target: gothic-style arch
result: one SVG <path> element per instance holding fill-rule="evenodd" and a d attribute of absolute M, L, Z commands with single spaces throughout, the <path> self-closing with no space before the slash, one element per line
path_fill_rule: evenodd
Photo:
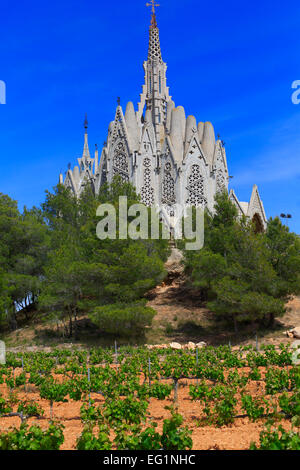
<path fill-rule="evenodd" d="M 261 217 L 260 214 L 256 213 L 255 213 L 252 219 L 253 224 L 254 222 L 255 233 L 263 233 L 264 231 L 264 225 Z"/>
<path fill-rule="evenodd" d="M 122 140 L 118 140 L 115 146 L 114 145 L 113 156 L 113 178 L 116 174 L 120 176 L 123 182 L 128 182 L 129 180 L 129 163 L 128 159 L 127 150 L 125 144 Z"/>
<path fill-rule="evenodd" d="M 220 144 L 216 150 L 214 166 L 215 171 L 216 187 L 216 193 L 226 191 L 228 188 L 228 173 L 226 161 L 224 156 L 222 146 L 221 148 Z"/>
<path fill-rule="evenodd" d="M 162 204 L 164 204 L 171 205 L 176 203 L 175 182 L 173 175 L 172 166 L 171 162 L 167 161 L 164 167 L 164 171 L 162 183 Z"/>
<path fill-rule="evenodd" d="M 142 201 L 146 206 L 150 207 L 154 205 L 154 189 L 152 185 L 152 170 L 151 159 L 147 157 L 148 158 L 144 158 L 143 165 L 143 183 L 144 183 L 141 189 L 141 197 Z"/>
<path fill-rule="evenodd" d="M 203 208 L 207 206 L 207 200 L 205 184 L 205 176 L 201 170 L 201 166 L 197 164 L 193 164 L 190 169 L 188 178 L 187 183 L 187 197 L 185 201 L 187 205 L 192 205 L 197 207 L 202 206 Z"/>

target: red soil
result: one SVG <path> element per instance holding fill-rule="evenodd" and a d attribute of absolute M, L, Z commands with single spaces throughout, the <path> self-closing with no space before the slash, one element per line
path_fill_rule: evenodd
<path fill-rule="evenodd" d="M 203 415 L 199 402 L 190 400 L 189 391 L 189 385 L 195 382 L 192 380 L 180 380 L 178 395 L 178 412 L 184 416 L 184 423 L 192 432 L 193 450 L 247 450 L 253 441 L 258 443 L 260 433 L 263 429 L 265 420 L 261 419 L 254 423 L 250 422 L 247 417 L 236 418 L 232 425 L 219 428 L 212 426 L 199 426 L 199 420 Z M 70 400 L 66 403 L 55 403 L 53 409 L 55 418 L 61 421 L 65 428 L 64 431 L 65 441 L 60 449 L 64 450 L 72 450 L 76 448 L 76 441 L 82 432 L 83 426 L 80 419 L 80 408 L 83 403 Z M 44 428 L 48 427 L 49 421 L 49 402 L 40 398 L 38 391 L 34 386 L 29 385 L 27 393 L 20 386 L 17 396 L 19 401 L 32 400 L 38 403 L 45 411 L 44 419 L 31 418 L 27 421 L 30 425 L 37 424 Z M 158 423 L 158 431 L 162 431 L 163 420 L 170 417 L 170 412 L 164 408 L 173 404 L 172 396 L 163 401 L 151 398 L 148 410 L 148 424 L 150 419 Z M 253 396 L 265 396 L 263 382 L 250 382 L 245 390 Z M 15 426 L 19 428 L 20 420 L 17 416 L 7 418 L 0 418 L 0 430 L 3 431 Z M 104 400 L 101 396 L 92 393 L 91 397 L 99 406 Z M 0 386 L 0 392 L 5 398 L 9 395 L 5 384 Z M 283 419 L 280 423 L 285 429 L 290 429 L 290 422 Z M 240 369 L 240 373 L 248 373 L 250 368 Z M 245 414 L 238 405 L 237 414 Z M 19 405 L 14 405 L 15 412 Z M 264 369 L 260 368 L 263 374 Z"/>

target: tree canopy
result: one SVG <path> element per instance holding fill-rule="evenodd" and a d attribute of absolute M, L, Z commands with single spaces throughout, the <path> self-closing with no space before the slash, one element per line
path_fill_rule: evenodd
<path fill-rule="evenodd" d="M 229 199 L 227 193 L 216 195 L 215 214 L 205 214 L 205 247 L 200 251 L 189 251 L 185 252 L 186 270 L 194 287 L 198 289 L 210 309 L 217 314 L 232 321 L 236 329 L 239 322 L 256 321 L 273 323 L 275 317 L 285 314 L 285 304 L 293 294 L 300 293 L 300 239 L 296 234 L 290 233 L 288 228 L 282 224 L 278 218 L 270 219 L 266 233 L 257 234 L 253 223 L 245 218 L 239 218 L 236 207 Z"/>
<path fill-rule="evenodd" d="M 80 197 L 75 197 L 71 190 L 61 185 L 56 186 L 52 192 L 47 191 L 45 201 L 40 208 L 24 209 L 22 214 L 18 209 L 17 202 L 0 193 L 0 328 L 17 329 L 19 313 L 29 314 L 31 309 L 38 309 L 39 314 L 48 316 L 63 324 L 68 336 L 77 335 L 77 319 L 83 312 L 103 331 L 108 333 L 141 334 L 146 325 L 150 325 L 155 312 L 146 306 L 145 294 L 165 278 L 164 264 L 169 254 L 168 240 L 153 240 L 141 232 L 139 239 L 98 239 L 95 229 L 101 218 L 96 215 L 99 204 L 111 204 L 115 210 L 117 234 L 120 229 L 118 225 L 120 212 L 119 197 L 126 195 L 128 199 L 128 206 L 139 203 L 140 199 L 132 185 L 116 177 L 111 185 L 105 184 L 96 196 L 88 184 Z M 286 302 L 294 295 L 300 293 L 300 238 L 281 223 L 279 218 L 269 219 L 266 233 L 256 233 L 255 225 L 245 218 L 239 218 L 236 208 L 229 199 L 227 193 L 217 194 L 214 213 L 205 213 L 205 245 L 201 251 L 184 251 L 186 274 L 209 308 L 219 316 L 232 322 L 235 328 L 246 322 L 259 322 L 271 325 L 276 317 L 282 316 L 286 310 Z M 127 223 L 132 222 L 133 217 L 127 215 Z"/>
<path fill-rule="evenodd" d="M 61 185 L 56 186 L 53 192 L 47 191 L 45 201 L 40 209 L 35 208 L 19 212 L 17 202 L 0 193 L 0 327 L 7 325 L 12 329 L 17 328 L 18 317 L 21 312 L 27 314 L 31 308 L 39 308 L 40 314 L 45 314 L 68 323 L 68 335 L 76 334 L 76 320 L 81 312 L 91 314 L 93 321 L 102 327 L 104 331 L 112 331 L 114 327 L 107 322 L 110 315 L 115 318 L 115 311 L 120 316 L 123 310 L 124 322 L 139 325 L 137 329 L 150 323 L 155 312 L 145 306 L 143 300 L 144 294 L 162 280 L 165 274 L 164 265 L 168 252 L 168 242 L 161 240 L 99 240 L 96 235 L 96 229 L 99 219 L 96 215 L 98 204 L 109 203 L 113 205 L 118 215 L 119 196 L 127 195 L 129 205 L 140 201 L 132 186 L 116 178 L 111 185 L 103 185 L 99 195 L 95 196 L 89 184 L 79 198 L 75 197 L 70 190 Z M 137 315 L 144 320 L 138 322 Z"/>

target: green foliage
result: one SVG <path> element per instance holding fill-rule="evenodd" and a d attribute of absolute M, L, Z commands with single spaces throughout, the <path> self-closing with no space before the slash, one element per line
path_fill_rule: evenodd
<path fill-rule="evenodd" d="M 114 335 L 128 337 L 141 335 L 144 331 L 146 326 L 150 326 L 153 318 L 156 312 L 151 308 L 146 306 L 144 301 L 142 301 L 129 304 L 114 304 L 96 308 L 94 312 L 90 316 L 94 323 L 103 331 Z"/>
<path fill-rule="evenodd" d="M 291 384 L 291 388 L 294 389 L 299 390 L 300 388 L 300 370 L 299 366 L 295 366 L 297 367 L 293 367 L 289 372 L 289 376 Z"/>
<path fill-rule="evenodd" d="M 1 394 L 0 397 L 0 416 L 3 415 L 7 414 L 13 411 L 10 405 L 5 398 L 1 397 Z"/>
<path fill-rule="evenodd" d="M 250 420 L 254 422 L 255 421 L 263 416 L 265 412 L 265 408 L 266 402 L 262 397 L 254 399 L 249 395 L 242 395 L 242 407 L 246 412 Z"/>
<path fill-rule="evenodd" d="M 163 384 L 158 382 L 151 384 L 149 396 L 153 398 L 155 398 L 159 400 L 163 400 L 170 396 L 170 395 L 172 388 L 171 386 L 167 384 Z"/>
<path fill-rule="evenodd" d="M 291 395 L 285 392 L 279 398 L 279 404 L 282 411 L 289 417 L 300 416 L 300 392 L 299 390 Z"/>
<path fill-rule="evenodd" d="M 18 410 L 17 408 L 18 413 L 23 413 L 23 415 L 27 417 L 37 416 L 41 416 L 45 415 L 43 410 L 39 404 L 32 401 L 25 401 L 27 402 L 23 402 L 19 403 Z"/>
<path fill-rule="evenodd" d="M 59 384 L 61 383 L 57 383 L 52 379 L 43 382 L 40 387 L 40 394 L 41 398 L 47 399 L 51 402 L 65 402 L 67 401 L 66 397 L 68 393 L 68 385 L 65 383 Z"/>
<path fill-rule="evenodd" d="M 193 284 L 201 293 L 202 297 L 207 303 L 207 307 L 221 317 L 232 321 L 236 331 L 239 323 L 252 322 L 258 322 L 262 324 L 267 320 L 270 326 L 273 322 L 274 318 L 282 316 L 285 312 L 285 303 L 290 295 L 298 293 L 300 288 L 300 242 L 298 237 L 281 224 L 279 219 L 270 219 L 266 233 L 257 234 L 255 226 L 244 218 L 238 220 L 236 208 L 229 199 L 227 193 L 217 194 L 214 215 L 206 214 L 205 219 L 205 247 L 200 251 L 185 251 L 186 272 L 191 279 Z"/>
<path fill-rule="evenodd" d="M 117 426 L 123 422 L 127 424 L 140 424 L 142 420 L 145 416 L 148 406 L 148 402 L 144 400 L 139 400 L 135 399 L 132 395 L 128 395 L 124 400 L 119 399 L 109 400 L 107 401 L 105 409 L 104 414 L 105 419 L 110 423 Z"/>
<path fill-rule="evenodd" d="M 224 397 L 219 401 L 217 401 L 213 410 L 214 414 L 213 419 L 219 427 L 224 426 L 222 425 L 227 425 L 234 422 L 235 412 L 235 407 L 238 401 L 234 397 L 233 391 L 228 390 L 224 395 Z"/>
<path fill-rule="evenodd" d="M 96 423 L 94 422 L 102 421 L 103 417 L 102 416 L 102 411 L 99 407 L 95 407 L 93 402 L 91 399 L 90 403 L 85 403 L 81 406 L 80 413 L 81 420 L 86 424 Z"/>
<path fill-rule="evenodd" d="M 109 428 L 104 425 L 99 426 L 98 432 L 98 436 L 96 437 L 93 432 L 93 425 L 87 425 L 80 436 L 77 440 L 76 446 L 77 450 L 111 450 L 112 445 L 109 439 Z"/>
<path fill-rule="evenodd" d="M 271 432 L 270 428 L 260 433 L 260 443 L 258 447 L 255 443 L 251 443 L 250 450 L 300 450 L 300 434 L 294 431 L 286 432 L 281 425 L 279 428 L 272 431 Z"/>
<path fill-rule="evenodd" d="M 76 400 L 85 399 L 79 414 L 85 428 L 77 442 L 78 449 L 109 450 L 113 448 L 121 450 L 184 450 L 192 447 L 191 432 L 183 424 L 183 419 L 175 408 L 165 408 L 171 411 L 171 417 L 164 421 L 163 430 L 159 432 L 148 411 L 151 398 L 163 400 L 170 396 L 171 385 L 164 383 L 169 375 L 177 385 L 181 379 L 201 381 L 194 385 L 190 385 L 190 397 L 199 403 L 199 425 L 227 426 L 242 417 L 239 410 L 244 410 L 251 421 L 267 418 L 267 423 L 282 419 L 289 420 L 295 426 L 299 426 L 299 392 L 300 376 L 298 367 L 289 367 L 291 348 L 281 345 L 276 349 L 272 346 L 262 346 L 260 351 L 256 351 L 250 346 L 233 349 L 226 345 L 217 348 L 209 346 L 198 351 L 197 360 L 194 351 L 174 351 L 170 349 L 156 349 L 150 351 L 146 348 L 121 347 L 118 352 L 118 366 L 114 365 L 116 359 L 114 349 L 94 348 L 90 351 L 74 350 L 55 350 L 50 352 L 8 353 L 6 366 L 0 369 L 1 381 L 9 386 L 14 374 L 12 368 L 20 367 L 20 359 L 23 358 L 24 370 L 36 383 L 40 397 L 48 399 L 50 403 L 68 400 L 69 396 Z M 0 441 L 3 448 L 19 448 L 26 448 L 55 447 L 39 429 L 29 436 L 29 427 L 22 433 L 15 429 L 11 436 L 3 432 Z M 6 399 L 0 397 L 0 415 L 10 415 L 13 406 L 18 405 L 15 415 L 26 421 L 27 417 L 43 415 L 37 403 L 30 401 L 20 402 L 16 391 Z M 264 433 L 262 446 L 297 446 L 295 434 L 287 433 L 283 439 L 277 429 L 275 433 Z M 89 393 L 103 396 L 96 406 Z M 266 375 L 257 369 L 262 365 L 266 368 Z M 247 365 L 252 368 L 249 373 L 244 372 Z M 152 370 L 149 375 L 149 357 Z M 90 382 L 86 377 L 89 369 Z M 260 384 L 252 383 L 259 380 Z"/>
<path fill-rule="evenodd" d="M 253 368 L 249 374 L 249 379 L 254 380 L 252 381 L 257 381 L 261 380 L 261 376 L 260 372 L 258 368 Z"/>
<path fill-rule="evenodd" d="M 164 450 L 187 450 L 192 448 L 193 443 L 191 437 L 192 432 L 186 427 L 182 426 L 183 421 L 183 417 L 172 408 L 170 409 L 172 417 L 164 421 L 163 428 L 163 433 L 161 439 L 161 443 Z"/>
<path fill-rule="evenodd" d="M 278 288 L 281 297 L 285 298 L 291 295 L 298 294 L 300 291 L 300 238 L 298 235 L 289 232 L 289 228 L 281 223 L 280 219 L 277 217 L 269 220 L 266 235 L 266 242 L 269 252 L 269 259 L 279 279 Z"/>
<path fill-rule="evenodd" d="M 13 430 L 6 433 L 4 432 L 0 433 L 0 450 L 58 450 L 64 441 L 63 426 L 59 424 L 51 424 L 48 429 L 44 431 L 38 426 L 32 426 L 29 428 L 27 424 L 23 423 L 19 429 L 15 428 Z"/>
<path fill-rule="evenodd" d="M 55 188 L 54 194 L 48 193 L 43 209 L 51 231 L 53 249 L 49 256 L 49 260 L 45 268 L 45 279 L 40 297 L 40 305 L 54 318 L 68 321 L 68 336 L 77 335 L 76 320 L 80 312 L 88 313 L 103 331 L 116 334 L 116 324 L 122 324 L 117 333 L 123 333 L 123 324 L 125 328 L 124 334 L 135 334 L 151 323 L 153 312 L 140 302 L 146 292 L 162 280 L 165 274 L 164 263 L 168 254 L 168 243 L 164 240 L 132 239 L 122 240 L 99 240 L 96 235 L 96 229 L 99 219 L 95 214 L 100 203 L 111 203 L 115 208 L 118 220 L 119 208 L 118 196 L 128 195 L 128 206 L 140 201 L 133 188 L 129 183 L 124 184 L 117 178 L 109 185 L 102 187 L 99 195 L 95 196 L 88 187 L 79 198 L 74 197 L 69 190 L 60 185 Z M 133 331 L 129 331 L 132 325 Z"/>
<path fill-rule="evenodd" d="M 23 371 L 22 373 L 18 375 L 15 379 L 15 386 L 18 387 L 26 384 L 26 375 Z"/>
<path fill-rule="evenodd" d="M 282 369 L 275 369 L 271 368 L 273 369 L 268 369 L 265 377 L 266 387 L 266 393 L 272 395 L 289 389 L 289 374 L 286 370 Z"/>
<path fill-rule="evenodd" d="M 7 196 L 0 193 L 0 302 L 0 328 L 9 325 L 11 329 L 16 329 L 19 312 L 22 311 L 27 315 L 31 307 L 35 305 L 41 289 L 41 280 L 44 273 L 44 268 L 49 250 L 49 245 L 50 241 L 48 228 L 43 219 L 41 211 L 35 208 L 29 211 L 25 207 L 22 215 L 18 210 L 17 202 L 12 200 Z"/>
<path fill-rule="evenodd" d="M 155 430 L 157 426 L 154 422 L 151 427 L 146 428 L 140 435 L 140 442 L 139 449 L 142 450 L 160 450 L 162 447 L 161 440 L 161 436 Z"/>

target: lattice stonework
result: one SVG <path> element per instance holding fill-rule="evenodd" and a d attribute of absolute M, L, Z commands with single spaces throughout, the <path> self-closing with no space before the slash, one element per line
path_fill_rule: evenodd
<path fill-rule="evenodd" d="M 168 161 L 165 166 L 163 182 L 162 193 L 162 203 L 165 204 L 175 204 L 176 202 L 175 187 L 175 183 L 171 173 L 172 168 L 170 163 Z"/>
<path fill-rule="evenodd" d="M 150 29 L 150 34 L 149 51 L 148 60 L 156 60 L 161 62 L 162 61 L 160 43 L 159 34 L 159 30 L 156 26 L 156 28 Z"/>
<path fill-rule="evenodd" d="M 217 188 L 217 192 L 221 192 L 225 190 L 225 179 L 223 171 L 220 169 L 218 170 L 217 171 L 216 178 Z"/>
<path fill-rule="evenodd" d="M 121 142 L 119 142 L 116 147 L 114 152 L 113 165 L 113 176 L 117 175 L 121 175 L 120 176 L 123 182 L 128 182 L 129 180 L 129 174 L 128 161 L 126 153 L 125 145 Z"/>
<path fill-rule="evenodd" d="M 221 192 L 225 190 L 226 186 L 226 181 L 223 168 L 224 168 L 223 158 L 221 149 L 218 150 L 217 162 L 216 181 L 216 190 L 217 192 Z"/>
<path fill-rule="evenodd" d="M 110 139 L 112 144 L 114 144 L 120 135 L 124 135 L 124 127 L 122 119 L 121 111 L 122 110 L 118 109 L 116 114 L 114 126 Z"/>
<path fill-rule="evenodd" d="M 65 186 L 68 188 L 73 189 L 72 184 L 69 177 L 68 177 L 65 183 Z"/>
<path fill-rule="evenodd" d="M 107 162 L 105 159 L 105 162 L 103 166 L 101 178 L 101 184 L 103 184 L 107 183 Z"/>
<path fill-rule="evenodd" d="M 199 165 L 193 165 L 192 168 L 191 173 L 188 179 L 188 187 L 187 185 L 188 197 L 185 204 L 196 206 L 200 206 L 205 207 L 207 204 L 207 200 L 205 196 L 205 191 L 204 178 L 201 174 L 200 167 Z"/>
<path fill-rule="evenodd" d="M 149 158 L 145 158 L 144 161 L 144 185 L 141 190 L 141 197 L 142 201 L 146 206 L 150 207 L 154 205 L 154 190 L 151 185 L 151 161 Z"/>

